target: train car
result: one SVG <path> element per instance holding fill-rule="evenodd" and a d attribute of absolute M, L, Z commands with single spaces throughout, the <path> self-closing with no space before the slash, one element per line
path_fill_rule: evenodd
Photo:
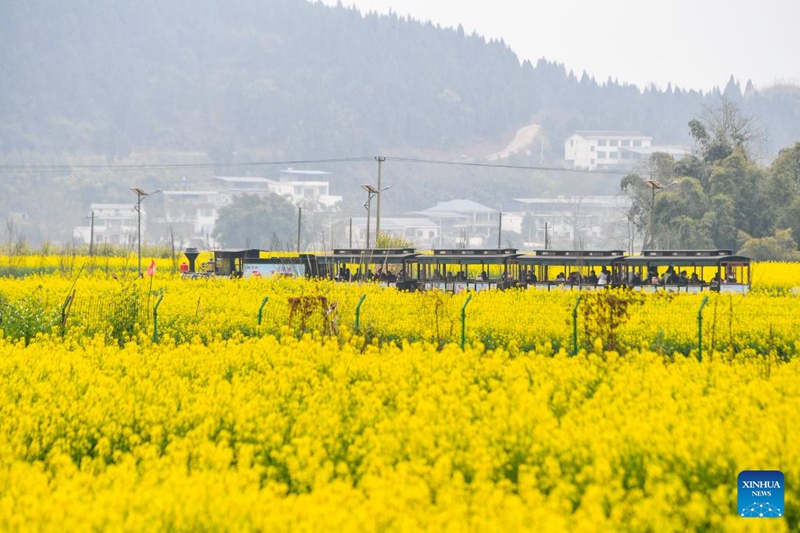
<path fill-rule="evenodd" d="M 626 283 L 638 289 L 648 291 L 662 290 L 689 292 L 713 291 L 741 293 L 749 292 L 751 281 L 750 259 L 744 256 L 736 255 L 730 250 L 649 250 L 635 256 L 628 256 L 624 258 Z"/>
<path fill-rule="evenodd" d="M 444 249 L 434 250 L 429 254 L 420 254 L 415 259 L 417 270 L 414 275 L 421 289 L 429 290 L 434 289 L 452 292 L 477 291 L 508 288 L 518 285 L 518 267 L 514 260 L 518 255 L 517 250 L 510 248 L 499 248 L 495 249 Z"/>
<path fill-rule="evenodd" d="M 550 290 L 554 288 L 586 289 L 625 286 L 644 291 L 665 290 L 687 292 L 713 291 L 747 293 L 751 284 L 750 258 L 733 254 L 731 250 L 652 250 L 629 256 L 620 250 L 539 250 L 522 255 L 512 248 L 482 249 L 443 249 L 420 253 L 412 248 L 394 249 L 336 249 L 330 254 L 301 254 L 282 257 L 259 249 L 217 250 L 213 252 L 214 257 L 206 269 L 218 276 L 244 277 L 296 276 L 329 278 L 341 281 L 368 281 L 405 290 L 426 290 L 437 289 L 450 292 L 476 291 L 524 287 Z"/>
<path fill-rule="evenodd" d="M 624 279 L 624 254 L 622 250 L 538 250 L 531 253 L 518 256 L 515 260 L 519 266 L 520 281 L 525 283 L 526 287 L 548 290 L 559 288 L 589 289 L 620 286 Z"/>
<path fill-rule="evenodd" d="M 225 250 L 214 250 L 211 268 L 216 276 L 251 278 L 280 276 L 287 277 L 324 277 L 326 273 L 324 267 L 321 269 L 313 254 L 301 254 L 289 256 L 277 256 L 265 250 L 255 249 L 229 249 Z"/>
<path fill-rule="evenodd" d="M 323 277 L 328 277 L 341 281 L 373 281 L 385 286 L 390 286 L 405 290 L 414 290 L 418 288 L 418 284 L 411 274 L 415 264 L 415 259 L 419 255 L 413 248 L 381 249 L 334 249 L 332 254 L 315 255 L 315 259 L 319 269 L 327 273 Z"/>

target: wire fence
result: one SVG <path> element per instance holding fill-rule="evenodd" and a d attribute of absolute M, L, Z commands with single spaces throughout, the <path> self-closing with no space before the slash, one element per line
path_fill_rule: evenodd
<path fill-rule="evenodd" d="M 436 291 L 404 294 L 395 291 L 347 292 L 299 296 L 254 293 L 223 301 L 210 296 L 126 290 L 113 294 L 72 294 L 63 302 L 23 299 L 15 302 L 0 298 L 0 327 L 5 337 L 30 341 L 36 334 L 57 331 L 64 335 L 102 336 L 123 343 L 143 333 L 157 342 L 172 338 L 176 343 L 198 338 L 201 342 L 243 336 L 320 334 L 333 336 L 345 330 L 382 342 L 482 343 L 487 349 L 502 348 L 575 353 L 583 349 L 627 350 L 645 347 L 666 353 L 702 354 L 717 351 L 736 353 L 747 351 L 793 356 L 800 346 L 795 334 L 800 326 L 800 300 L 796 296 L 768 297 L 733 295 L 647 295 L 622 291 L 567 291 L 560 293 L 530 290 L 494 291 L 454 295 Z"/>

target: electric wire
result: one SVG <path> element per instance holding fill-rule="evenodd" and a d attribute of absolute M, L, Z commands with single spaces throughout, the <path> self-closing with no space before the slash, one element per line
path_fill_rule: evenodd
<path fill-rule="evenodd" d="M 361 157 L 272 161 L 256 161 L 226 164 L 214 163 L 161 163 L 143 164 L 69 165 L 65 164 L 57 165 L 0 165 L 0 173 L 15 174 L 27 174 L 47 172 L 69 172 L 78 170 L 116 172 L 152 170 L 187 169 L 197 169 L 221 167 L 230 168 L 239 168 L 268 166 L 356 163 L 371 162 L 382 156 Z M 599 171 L 580 168 L 570 168 L 527 165 L 520 165 L 485 163 L 465 161 L 452 161 L 403 157 L 384 156 L 384 160 L 402 163 L 484 168 L 491 169 L 519 170 L 549 172 L 577 173 L 601 175 L 613 174 L 624 175 L 629 174 L 631 170 L 613 169 L 606 169 Z"/>

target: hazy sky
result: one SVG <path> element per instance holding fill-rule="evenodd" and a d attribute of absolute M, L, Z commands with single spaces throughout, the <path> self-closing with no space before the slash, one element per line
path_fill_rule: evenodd
<path fill-rule="evenodd" d="M 449 27 L 463 26 L 468 33 L 474 31 L 487 38 L 502 38 L 520 58 L 535 61 L 542 57 L 563 64 L 579 76 L 584 70 L 601 83 L 610 77 L 642 87 L 652 83 L 664 89 L 668 82 L 686 89 L 710 90 L 715 86 L 724 87 L 732 74 L 743 86 L 749 78 L 760 88 L 780 82 L 800 83 L 800 0 L 547 0 L 341 0 L 344 6 L 354 5 L 363 13 L 371 11 L 386 13 L 391 9 L 396 14 Z M 336 5 L 337 0 L 321 0 L 326 4 Z"/>

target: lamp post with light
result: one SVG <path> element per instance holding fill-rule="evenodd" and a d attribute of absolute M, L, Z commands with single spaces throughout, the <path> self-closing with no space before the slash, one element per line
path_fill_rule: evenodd
<path fill-rule="evenodd" d="M 643 182 L 651 188 L 651 198 L 648 228 L 648 243 L 643 244 L 643 249 L 650 249 L 655 244 L 654 231 L 654 216 L 655 198 L 657 191 L 662 191 L 667 188 L 671 187 L 680 183 L 682 180 L 676 180 L 666 185 L 662 185 L 659 181 L 652 179 L 647 180 Z"/>
<path fill-rule="evenodd" d="M 137 237 L 138 251 L 137 255 L 138 259 L 138 273 L 139 277 L 142 277 L 141 250 L 142 245 L 141 242 L 141 203 L 144 198 L 162 191 L 160 188 L 147 194 L 143 189 L 136 187 L 130 189 L 137 195 L 137 202 L 134 208 L 137 212 Z"/>
<path fill-rule="evenodd" d="M 376 188 L 368 184 L 364 184 L 360 186 L 368 193 L 368 197 L 367 202 L 363 205 L 367 211 L 366 241 L 366 247 L 368 250 L 370 243 L 370 222 L 371 202 L 374 197 L 384 191 L 390 188 L 390 186 L 385 187 L 381 189 Z"/>

